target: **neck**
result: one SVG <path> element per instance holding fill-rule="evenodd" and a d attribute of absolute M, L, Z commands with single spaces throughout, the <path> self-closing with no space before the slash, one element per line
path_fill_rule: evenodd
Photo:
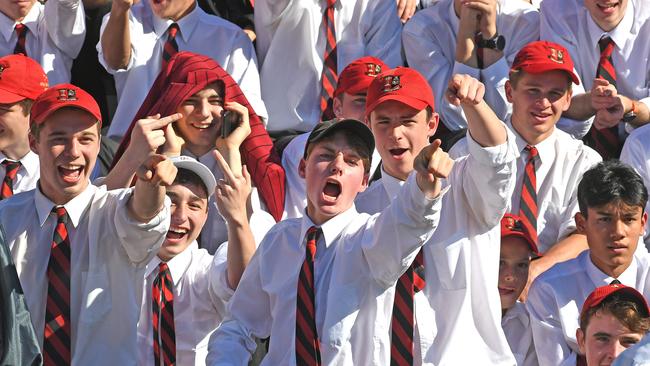
<path fill-rule="evenodd" d="M 181 13 L 170 16 L 170 19 L 175 22 L 179 21 L 181 19 L 186 16 L 193 11 L 196 6 L 196 1 L 193 1 L 191 5 L 187 8 L 182 11 Z"/>
<path fill-rule="evenodd" d="M 384 165 L 382 165 L 383 171 L 390 176 L 398 180 L 402 181 L 406 181 L 410 172 L 406 174 L 404 174 L 400 172 L 393 172 L 392 169 L 388 168 Z"/>
<path fill-rule="evenodd" d="M 202 156 L 215 149 L 215 147 L 209 146 L 196 145 L 188 142 L 185 142 L 184 148 L 194 155 L 198 158 Z"/>
<path fill-rule="evenodd" d="M 593 252 L 590 253 L 590 258 L 593 264 L 601 271 L 610 277 L 617 279 L 621 275 L 628 269 L 632 261 L 618 265 L 608 265 L 598 262 L 598 260 L 593 257 Z"/>
<path fill-rule="evenodd" d="M 28 145 L 23 146 L 22 145 L 18 146 L 14 146 L 8 147 L 2 150 L 2 153 L 8 158 L 16 161 L 21 159 L 26 156 L 30 149 Z"/>

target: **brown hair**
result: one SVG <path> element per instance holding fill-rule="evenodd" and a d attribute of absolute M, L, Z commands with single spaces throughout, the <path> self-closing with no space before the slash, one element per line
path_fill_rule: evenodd
<path fill-rule="evenodd" d="M 346 133 L 340 130 L 329 134 L 323 137 L 319 140 L 313 143 L 308 143 L 308 144 L 305 156 L 305 160 L 309 158 L 309 156 L 316 145 L 321 143 L 326 142 L 333 140 L 336 135 L 340 133 L 346 139 L 346 143 L 351 146 L 353 150 L 357 152 L 360 156 L 364 166 L 364 170 L 365 174 L 369 174 L 371 166 L 371 159 L 372 153 L 361 137 L 351 133 Z"/>
<path fill-rule="evenodd" d="M 633 300 L 628 296 L 622 296 L 618 294 L 613 294 L 596 306 L 583 313 L 580 317 L 580 328 L 585 332 L 593 315 L 599 312 L 610 314 L 614 317 L 631 331 L 635 333 L 646 334 L 650 329 L 650 317 L 646 317 L 645 311 L 638 302 Z"/>

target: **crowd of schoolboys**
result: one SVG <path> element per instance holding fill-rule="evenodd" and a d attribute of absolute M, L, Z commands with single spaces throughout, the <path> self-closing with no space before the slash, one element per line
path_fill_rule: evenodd
<path fill-rule="evenodd" d="M 518 365 L 650 365 L 650 234 L 647 212 L 650 181 L 650 53 L 650 2 L 641 0 L 115 0 L 0 0 L 0 365 Z M 85 91 L 70 80 L 93 86 Z"/>

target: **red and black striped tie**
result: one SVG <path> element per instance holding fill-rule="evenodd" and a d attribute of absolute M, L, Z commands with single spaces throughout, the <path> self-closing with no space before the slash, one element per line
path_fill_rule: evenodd
<path fill-rule="evenodd" d="M 391 366 L 408 366 L 413 365 L 414 311 L 414 295 L 423 289 L 426 283 L 425 276 L 423 254 L 421 249 L 416 256 L 415 260 L 408 269 L 399 279 L 396 285 L 391 325 Z"/>
<path fill-rule="evenodd" d="M 599 130 L 592 126 L 589 132 L 584 139 L 585 143 L 596 150 L 604 159 L 615 158 L 619 157 L 622 147 L 618 137 L 618 125 L 608 128 Z M 616 72 L 612 62 L 612 54 L 616 45 L 611 38 L 607 36 L 599 40 L 599 47 L 601 53 L 597 70 L 596 77 L 607 80 L 610 84 L 616 87 L 617 82 Z"/>
<path fill-rule="evenodd" d="M 11 197 L 13 194 L 13 183 L 18 171 L 21 166 L 21 162 L 17 161 L 4 160 L 1 164 L 5 167 L 5 175 L 0 192 L 0 200 L 2 200 Z"/>
<path fill-rule="evenodd" d="M 45 315 L 43 350 L 44 365 L 71 365 L 71 336 L 70 313 L 70 242 L 66 226 L 69 218 L 64 206 L 56 206 L 52 211 L 57 215 L 57 224 L 53 236 L 50 255 L 47 270 L 48 288 Z"/>
<path fill-rule="evenodd" d="M 319 342 L 315 319 L 315 301 L 314 272 L 314 260 L 316 252 L 316 246 L 321 230 L 313 226 L 308 229 L 306 237 L 306 256 L 300 271 L 297 292 L 296 323 L 296 339 L 295 343 L 296 363 L 299 366 L 308 366 L 321 365 L 321 359 Z"/>
<path fill-rule="evenodd" d="M 175 355 L 176 351 L 173 304 L 174 290 L 171 274 L 167 263 L 161 262 L 159 265 L 159 272 L 153 283 L 152 292 L 152 311 L 153 339 L 154 357 L 156 366 L 163 365 L 167 366 L 176 364 Z"/>
<path fill-rule="evenodd" d="M 326 37 L 326 44 L 323 61 L 323 66 L 321 78 L 321 94 L 320 103 L 321 117 L 324 113 L 328 108 L 328 104 L 332 103 L 332 99 L 337 83 L 338 78 L 337 71 L 337 51 L 336 36 L 334 18 L 334 7 L 336 0 L 327 0 L 327 7 L 323 17 L 323 24 L 325 25 Z"/>
<path fill-rule="evenodd" d="M 164 69 L 171 57 L 177 53 L 179 48 L 176 41 L 176 37 L 179 30 L 179 27 L 177 23 L 172 23 L 168 29 L 168 37 L 163 47 L 163 54 L 162 69 Z"/>
<path fill-rule="evenodd" d="M 537 243 L 537 224 L 538 208 L 537 203 L 535 161 L 538 155 L 538 151 L 535 146 L 528 145 L 524 148 L 528 153 L 528 158 L 525 167 L 521 193 L 519 215 L 523 225 L 525 225 L 535 243 Z"/>
<path fill-rule="evenodd" d="M 27 28 L 24 24 L 18 22 L 15 26 L 15 30 L 17 37 L 17 41 L 14 50 L 13 54 L 19 54 L 21 53 L 27 56 L 26 46 L 26 42 Z"/>

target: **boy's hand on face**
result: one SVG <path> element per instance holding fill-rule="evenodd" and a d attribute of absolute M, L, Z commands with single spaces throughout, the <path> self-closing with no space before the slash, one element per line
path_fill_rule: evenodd
<path fill-rule="evenodd" d="M 437 197 L 442 189 L 440 178 L 447 178 L 452 170 L 455 161 L 445 152 L 440 147 L 441 143 L 441 139 L 436 139 L 429 145 L 422 149 L 414 161 L 414 169 L 417 173 L 416 178 L 420 190 L 424 193 L 426 197 L 431 199 Z"/>
<path fill-rule="evenodd" d="M 165 133 L 165 128 L 173 122 L 183 117 L 181 113 L 177 113 L 161 118 L 159 114 L 141 119 L 137 121 L 131 133 L 131 140 L 128 148 L 130 156 L 143 158 L 153 153 L 166 142 Z"/>
<path fill-rule="evenodd" d="M 249 174 L 245 165 L 242 168 L 242 175 L 238 176 L 234 174 L 221 154 L 215 150 L 213 154 L 224 175 L 224 179 L 218 180 L 215 190 L 215 200 L 220 213 L 228 223 L 229 222 L 248 219 L 247 210 L 247 202 L 251 192 L 252 186 L 250 174 Z"/>
<path fill-rule="evenodd" d="M 238 149 L 251 132 L 248 110 L 246 107 L 236 102 L 225 102 L 224 109 L 232 113 L 236 113 L 239 117 L 239 125 L 225 138 L 223 138 L 219 135 L 216 142 L 216 148 L 223 152 L 226 149 Z M 222 125 L 224 122 L 222 117 L 222 119 Z"/>
<path fill-rule="evenodd" d="M 165 187 L 170 186 L 173 182 L 177 173 L 177 169 L 171 161 L 164 155 L 154 154 L 149 156 L 139 168 L 136 173 L 138 179 L 153 185 L 157 185 Z"/>
<path fill-rule="evenodd" d="M 496 23 L 497 5 L 497 0 L 463 0 L 461 6 L 474 10 L 480 15 L 479 26 L 479 31 L 481 32 L 484 39 L 493 38 L 497 33 Z"/>
<path fill-rule="evenodd" d="M 452 104 L 457 106 L 461 105 L 476 105 L 483 101 L 484 93 L 485 95 L 485 87 L 480 81 L 468 75 L 454 74 L 448 84 L 446 95 L 447 100 Z"/>

